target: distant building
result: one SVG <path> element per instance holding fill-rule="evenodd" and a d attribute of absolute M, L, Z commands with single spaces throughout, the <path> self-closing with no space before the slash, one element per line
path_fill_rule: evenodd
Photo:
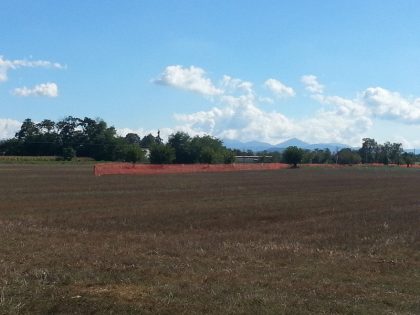
<path fill-rule="evenodd" d="M 252 155 L 254 156 L 235 156 L 235 163 L 268 163 L 272 162 L 272 156 L 258 156 Z"/>

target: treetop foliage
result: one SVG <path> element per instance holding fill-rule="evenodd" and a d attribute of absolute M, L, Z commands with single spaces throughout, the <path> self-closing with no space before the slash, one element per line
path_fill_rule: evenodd
<path fill-rule="evenodd" d="M 57 122 L 46 119 L 37 124 L 30 119 L 24 120 L 20 129 L 13 138 L 0 143 L 0 154 L 7 155 L 40 156 L 61 156 L 64 160 L 69 160 L 76 156 L 83 157 L 90 157 L 96 160 L 138 162 L 146 161 L 144 148 L 150 149 L 150 162 L 155 163 L 232 163 L 234 159 L 232 151 L 225 148 L 221 140 L 208 136 L 199 136 L 191 137 L 186 133 L 178 132 L 169 136 L 168 143 L 164 144 L 159 134 L 155 136 L 148 134 L 142 138 L 134 133 L 129 133 L 124 137 L 118 136 L 114 127 L 108 125 L 103 119 L 80 118 L 69 116 Z"/>
<path fill-rule="evenodd" d="M 296 168 L 298 163 L 301 163 L 304 153 L 305 152 L 301 149 L 295 146 L 288 146 L 283 153 L 283 159 L 285 163 L 290 164 L 291 164 Z"/>

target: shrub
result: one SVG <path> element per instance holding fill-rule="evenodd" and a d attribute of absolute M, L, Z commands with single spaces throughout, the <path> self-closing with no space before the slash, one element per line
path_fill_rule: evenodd
<path fill-rule="evenodd" d="M 76 152 L 74 148 L 70 147 L 65 147 L 67 148 L 63 148 L 62 155 L 63 160 L 67 161 L 71 161 L 72 159 L 76 157 Z"/>
<path fill-rule="evenodd" d="M 140 145 L 133 144 L 131 145 L 130 145 L 126 148 L 125 157 L 125 161 L 128 162 L 137 163 L 135 162 L 143 161 L 145 157 L 145 153 L 144 152 L 139 146 Z"/>
<path fill-rule="evenodd" d="M 153 164 L 167 164 L 172 163 L 175 159 L 175 150 L 171 147 L 167 145 L 161 144 L 156 144 L 151 147 L 150 152 L 150 162 Z"/>

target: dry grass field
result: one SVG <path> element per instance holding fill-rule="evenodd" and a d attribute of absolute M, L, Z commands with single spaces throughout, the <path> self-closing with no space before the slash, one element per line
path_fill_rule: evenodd
<path fill-rule="evenodd" d="M 72 164 L 10 164 L 0 164 L 0 314 L 420 314 L 420 170 L 389 168 L 303 169 L 253 172 L 143 176 L 92 176 L 92 166 Z"/>

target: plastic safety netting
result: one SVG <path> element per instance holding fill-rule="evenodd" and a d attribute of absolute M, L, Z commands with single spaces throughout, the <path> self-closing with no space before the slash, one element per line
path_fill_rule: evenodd
<path fill-rule="evenodd" d="M 236 171 L 269 170 L 285 169 L 291 167 L 287 164 L 279 163 L 231 164 L 163 164 L 159 165 L 155 164 L 142 164 L 120 163 L 99 163 L 94 166 L 94 175 L 96 176 L 118 174 L 131 174 L 136 175 L 159 174 L 193 173 L 206 172 L 231 172 Z"/>

